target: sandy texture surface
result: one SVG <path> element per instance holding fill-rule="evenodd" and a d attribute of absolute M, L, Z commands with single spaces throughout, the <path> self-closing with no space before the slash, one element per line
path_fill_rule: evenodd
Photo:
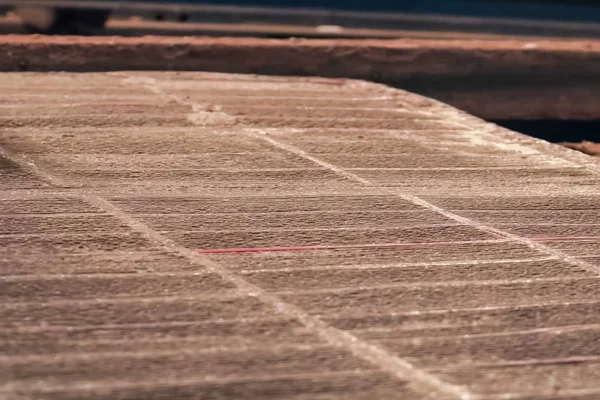
<path fill-rule="evenodd" d="M 600 261 L 600 177 L 598 163 L 591 157 L 500 129 L 440 103 L 405 92 L 359 81 L 172 72 L 122 72 L 105 74 L 7 73 L 0 75 L 0 397 L 4 399 L 388 399 L 561 399 L 598 397 Z"/>

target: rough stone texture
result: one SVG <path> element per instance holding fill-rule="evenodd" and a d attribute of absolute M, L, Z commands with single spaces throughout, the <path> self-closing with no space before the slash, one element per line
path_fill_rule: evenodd
<path fill-rule="evenodd" d="M 59 399 L 361 399 L 365 398 L 440 399 L 557 399 L 598 397 L 600 261 L 600 168 L 594 158 L 500 129 L 435 101 L 375 84 L 344 80 L 166 72 L 122 72 L 104 74 L 4 73 L 0 79 L 0 396 L 8 400 Z"/>
<path fill-rule="evenodd" d="M 103 71 L 126 70 L 179 70 L 317 76 L 362 79 L 388 84 L 435 98 L 487 120 L 514 119 L 570 119 L 587 120 L 600 118 L 597 93 L 600 89 L 600 42 L 596 40 L 551 40 L 547 39 L 495 40 L 468 39 L 329 40 L 178 37 L 143 37 L 139 38 L 105 37 L 88 38 L 5 35 L 0 37 L 0 71 Z"/>

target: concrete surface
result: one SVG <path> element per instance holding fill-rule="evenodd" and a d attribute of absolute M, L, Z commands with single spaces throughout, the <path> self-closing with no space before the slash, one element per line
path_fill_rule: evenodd
<path fill-rule="evenodd" d="M 600 325 L 598 321 L 600 286 L 600 169 L 594 158 L 501 129 L 432 100 L 374 84 L 343 80 L 168 72 L 123 72 L 95 74 L 45 73 L 3 73 L 0 82 L 0 398 L 8 400 L 57 399 L 508 399 L 592 399 L 600 396 Z"/>
<path fill-rule="evenodd" d="M 316 76 L 361 79 L 383 83 L 438 99 L 486 120 L 522 120 L 555 119 L 600 120 L 598 93 L 600 89 L 600 42 L 592 40 L 469 40 L 465 38 L 449 40 L 431 39 L 369 40 L 328 40 L 179 37 L 143 37 L 139 38 L 105 37 L 85 38 L 0 35 L 0 71 L 70 71 L 93 72 L 125 70 L 181 70 L 304 76 Z"/>

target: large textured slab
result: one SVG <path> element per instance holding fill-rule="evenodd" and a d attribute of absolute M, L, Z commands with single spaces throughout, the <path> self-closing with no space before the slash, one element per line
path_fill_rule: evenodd
<path fill-rule="evenodd" d="M 597 368 L 599 360 L 600 235 L 598 163 L 584 155 L 508 132 L 432 100 L 382 86 L 355 81 L 166 72 L 100 74 L 5 74 L 0 76 L 0 322 L 0 397 L 8 399 L 243 399 L 349 399 L 376 398 L 431 399 L 567 398 L 600 396 Z"/>

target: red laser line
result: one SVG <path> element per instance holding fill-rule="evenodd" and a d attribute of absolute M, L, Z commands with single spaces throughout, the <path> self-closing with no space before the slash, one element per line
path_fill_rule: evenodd
<path fill-rule="evenodd" d="M 199 249 L 195 251 L 201 254 L 247 253 L 278 252 L 311 251 L 345 249 L 376 248 L 423 246 L 442 246 L 468 244 L 498 243 L 511 241 L 508 239 L 493 239 L 491 240 L 457 241 L 433 242 L 415 242 L 393 243 L 366 244 L 344 245 L 301 246 L 289 247 L 268 247 L 246 248 Z M 554 237 L 535 237 L 530 239 L 538 242 L 542 242 L 580 240 L 599 240 L 600 236 L 582 236 L 578 237 L 564 236 L 556 236 Z"/>
<path fill-rule="evenodd" d="M 539 242 L 563 241 L 569 241 L 592 240 L 599 240 L 600 236 L 555 236 L 551 237 L 534 237 L 530 238 L 531 240 Z"/>
<path fill-rule="evenodd" d="M 195 250 L 199 253 L 204 254 L 231 253 L 248 253 L 271 252 L 313 251 L 324 250 L 370 248 L 404 247 L 417 246 L 435 246 L 456 245 L 465 244 L 488 243 L 494 243 L 507 242 L 509 239 L 495 239 L 491 240 L 462 241 L 442 242 L 415 242 L 393 243 L 367 244 L 345 245 L 333 245 L 311 246 L 282 247 L 246 248 L 234 248 L 212 249 L 201 249 Z"/>

